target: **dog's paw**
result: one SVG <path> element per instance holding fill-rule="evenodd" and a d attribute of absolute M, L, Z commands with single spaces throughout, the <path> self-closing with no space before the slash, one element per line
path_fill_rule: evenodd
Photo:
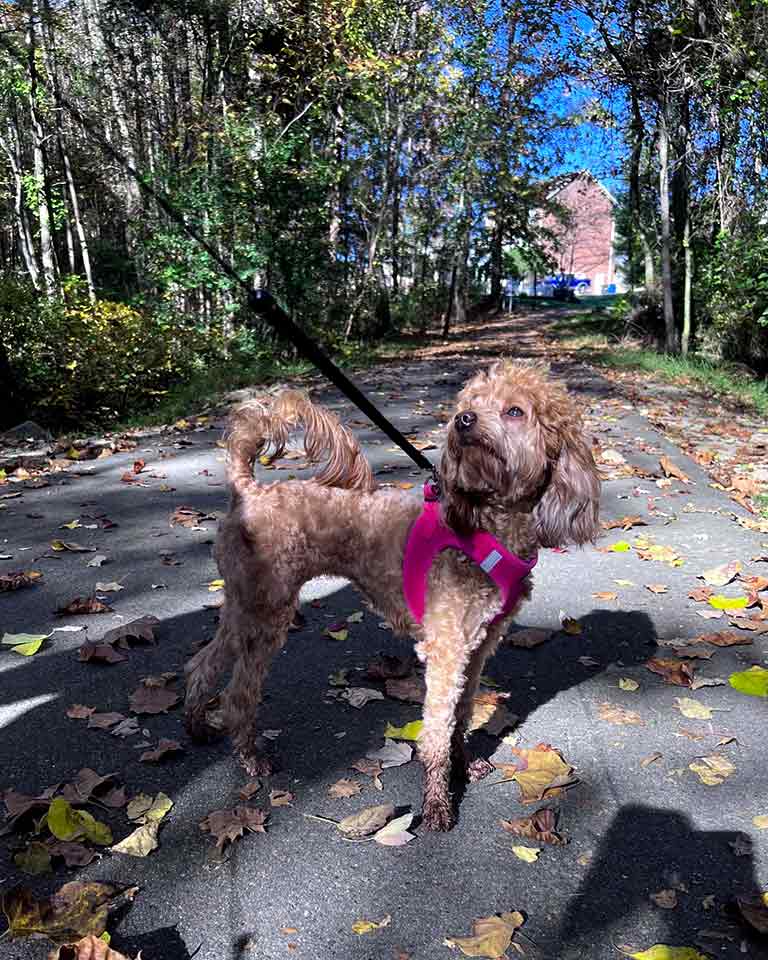
<path fill-rule="evenodd" d="M 187 716 L 184 721 L 186 732 L 193 741 L 199 744 L 206 744 L 218 739 L 221 735 L 221 731 L 206 722 L 205 719 L 193 716 Z"/>
<path fill-rule="evenodd" d="M 470 783 L 478 782 L 488 776 L 495 768 L 490 762 L 483 758 L 478 757 L 469 763 L 467 770 L 467 777 Z"/>
<path fill-rule="evenodd" d="M 272 775 L 275 771 L 275 763 L 271 758 L 263 754 L 246 753 L 241 750 L 238 756 L 239 760 L 246 772 L 251 777 L 264 777 Z"/>
<path fill-rule="evenodd" d="M 428 830 L 446 832 L 451 830 L 455 824 L 456 820 L 450 804 L 436 801 L 429 801 L 424 803 L 422 814 L 422 821 Z"/>

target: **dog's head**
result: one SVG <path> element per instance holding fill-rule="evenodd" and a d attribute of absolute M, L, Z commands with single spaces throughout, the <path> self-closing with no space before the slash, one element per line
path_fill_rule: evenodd
<path fill-rule="evenodd" d="M 543 547 L 591 541 L 598 533 L 599 476 L 590 450 L 583 437 L 580 413 L 564 390 L 548 381 L 545 367 L 501 359 L 471 379 L 458 396 L 457 410 L 449 426 L 440 468 L 446 521 L 460 532 L 481 526 L 480 518 L 487 508 L 506 511 L 529 505 L 535 520 L 537 537 Z"/>

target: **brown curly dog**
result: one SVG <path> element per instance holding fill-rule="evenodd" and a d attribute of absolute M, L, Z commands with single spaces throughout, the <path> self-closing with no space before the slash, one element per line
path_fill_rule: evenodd
<path fill-rule="evenodd" d="M 349 578 L 398 633 L 412 636 L 426 669 L 426 694 L 419 752 L 425 769 L 423 819 L 428 828 L 446 831 L 455 823 L 450 791 L 451 766 L 463 757 L 464 734 L 482 669 L 530 589 L 530 578 L 524 579 L 518 600 L 502 615 L 501 591 L 481 568 L 456 549 L 445 549 L 434 558 L 428 577 L 422 623 L 416 622 L 403 595 L 403 559 L 409 532 L 423 507 L 413 496 L 394 489 L 376 489 L 371 469 L 352 434 L 330 413 L 314 406 L 302 393 L 284 392 L 268 407 L 251 400 L 232 413 L 228 442 L 232 507 L 220 526 L 214 554 L 227 589 L 218 632 L 187 664 L 186 723 L 192 736 L 206 736 L 205 709 L 224 672 L 233 669 L 223 700 L 226 725 L 246 770 L 252 775 L 266 770 L 255 725 L 263 679 L 272 658 L 283 647 L 296 610 L 301 585 L 323 573 Z M 547 380 L 547 371 L 540 366 L 502 360 L 470 379 L 458 396 L 457 411 L 449 425 L 439 467 L 441 521 L 460 534 L 482 529 L 522 560 L 534 558 L 537 548 L 592 541 L 598 530 L 599 476 L 582 432 L 580 414 L 565 391 Z M 253 478 L 253 462 L 270 447 L 281 454 L 292 428 L 304 426 L 308 458 L 329 461 L 316 478 L 263 485 Z"/>

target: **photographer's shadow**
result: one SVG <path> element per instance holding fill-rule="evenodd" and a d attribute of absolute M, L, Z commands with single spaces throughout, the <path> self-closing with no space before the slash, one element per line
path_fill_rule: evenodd
<path fill-rule="evenodd" d="M 579 892 L 571 899 L 557 934 L 554 955 L 563 960 L 602 956 L 619 942 L 639 951 L 659 942 L 673 946 L 694 946 L 722 956 L 738 956 L 742 939 L 752 944 L 749 957 L 768 957 L 765 940 L 760 945 L 737 915 L 735 898 L 753 896 L 758 889 L 748 837 L 735 831 L 704 831 L 696 829 L 688 817 L 677 810 L 629 804 L 621 808 L 603 837 Z M 715 938 L 701 938 L 708 931 L 715 931 Z"/>

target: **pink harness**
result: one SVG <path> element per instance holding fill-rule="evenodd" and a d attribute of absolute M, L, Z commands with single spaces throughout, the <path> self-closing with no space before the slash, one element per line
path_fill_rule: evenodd
<path fill-rule="evenodd" d="M 482 530 L 473 531 L 469 536 L 463 538 L 441 522 L 437 493 L 431 483 L 424 484 L 424 507 L 411 529 L 405 550 L 403 564 L 403 587 L 405 599 L 413 617 L 420 624 L 424 618 L 428 573 L 438 553 L 447 548 L 460 550 L 476 563 L 494 582 L 500 590 L 502 598 L 501 612 L 493 619 L 494 623 L 503 617 L 513 608 L 523 589 L 523 582 L 537 562 L 537 555 L 527 562 L 509 551 L 490 534 Z"/>

